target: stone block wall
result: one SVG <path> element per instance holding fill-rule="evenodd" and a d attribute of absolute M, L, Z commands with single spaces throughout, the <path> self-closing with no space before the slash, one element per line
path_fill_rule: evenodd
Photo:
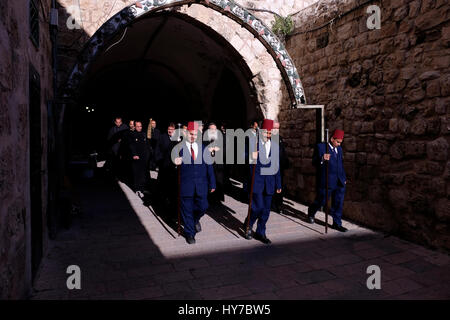
<path fill-rule="evenodd" d="M 41 116 L 43 148 L 42 153 L 42 170 L 47 171 L 45 166 L 47 150 L 46 145 L 47 124 L 46 107 L 47 101 L 52 98 L 51 42 L 49 38 L 49 26 L 47 22 L 49 15 L 50 1 L 42 1 L 42 9 L 38 2 L 40 17 L 40 39 L 39 48 L 35 47 L 30 39 L 29 14 L 28 1 L 0 1 L 0 8 L 0 299 L 10 299 L 25 298 L 31 287 L 31 240 L 30 229 L 31 219 L 30 215 L 29 152 L 29 64 L 31 63 L 40 75 L 41 95 Z M 45 221 L 47 186 L 45 174 L 42 180 L 43 219 L 44 241 L 47 233 Z"/>
<path fill-rule="evenodd" d="M 296 15 L 296 31 L 287 40 L 287 48 L 300 74 L 309 104 L 325 104 L 327 125 L 331 133 L 336 127 L 346 130 L 343 146 L 348 181 L 343 216 L 368 226 L 394 233 L 408 239 L 436 247 L 450 249 L 449 155 L 450 55 L 450 6 L 447 0 L 430 0 L 372 1 L 360 7 L 358 1 L 351 0 L 343 1 L 323 0 Z M 292 196 L 308 205 L 314 200 L 315 178 L 311 160 L 315 138 L 315 116 L 313 111 L 283 109 L 279 116 L 283 126 L 282 132 L 288 144 L 288 151 L 293 167 L 287 173 L 286 182 Z M 366 13 L 367 7 L 374 4 L 381 8 L 381 29 L 368 30 L 366 22 L 370 14 Z M 321 27 L 334 18 L 333 22 Z"/>

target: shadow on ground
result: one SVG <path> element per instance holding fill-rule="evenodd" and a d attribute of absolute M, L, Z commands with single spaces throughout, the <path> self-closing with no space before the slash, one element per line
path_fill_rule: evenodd
<path fill-rule="evenodd" d="M 71 228 L 61 232 L 51 244 L 35 281 L 32 299 L 178 299 L 185 300 L 208 299 L 386 299 L 450 299 L 450 259 L 448 255 L 438 253 L 393 237 L 389 237 L 360 228 L 341 234 L 323 235 L 309 230 L 297 220 L 304 221 L 303 213 L 299 212 L 287 204 L 282 213 L 293 222 L 286 225 L 290 228 L 299 228 L 297 233 L 280 234 L 270 246 L 242 238 L 242 219 L 238 219 L 235 210 L 223 204 L 211 209 L 208 215 L 223 227 L 221 232 L 231 240 L 215 244 L 215 235 L 208 236 L 207 241 L 190 246 L 176 236 L 177 225 L 172 213 L 165 215 L 165 210 L 152 202 L 153 212 L 144 213 L 144 218 L 138 217 L 130 201 L 114 181 L 101 176 L 94 179 L 74 181 L 74 187 L 79 193 L 82 211 L 72 218 Z M 367 275 L 366 270 L 369 265 L 379 265 L 382 271 L 382 290 L 369 290 L 366 286 Z M 78 265 L 82 273 L 82 290 L 68 290 L 66 286 L 67 275 L 66 270 L 69 265 Z M 164 255 L 161 250 L 173 246 L 176 241 L 180 254 L 172 256 Z M 156 223 L 151 224 L 153 213 L 170 226 L 168 231 Z M 159 234 L 165 240 L 157 245 L 151 238 Z M 165 235 L 169 232 L 174 236 Z"/>

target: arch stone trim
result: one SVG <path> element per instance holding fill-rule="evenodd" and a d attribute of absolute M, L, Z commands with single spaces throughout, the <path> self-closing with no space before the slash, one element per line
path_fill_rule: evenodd
<path fill-rule="evenodd" d="M 208 7 L 225 15 L 238 23 L 249 31 L 262 43 L 274 60 L 281 73 L 284 80 L 291 99 L 292 106 L 300 105 L 306 103 L 303 87 L 297 70 L 291 58 L 287 52 L 284 46 L 278 38 L 263 22 L 241 6 L 229 0 L 141 0 L 132 5 L 125 8 L 116 14 L 103 24 L 87 42 L 82 51 L 79 59 L 69 76 L 63 95 L 65 97 L 69 97 L 75 92 L 79 85 L 83 76 L 91 63 L 107 42 L 111 38 L 118 32 L 137 19 L 149 13 L 183 5 L 198 4 Z"/>

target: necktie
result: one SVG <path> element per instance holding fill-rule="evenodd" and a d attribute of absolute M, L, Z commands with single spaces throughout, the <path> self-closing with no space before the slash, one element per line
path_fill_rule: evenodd
<path fill-rule="evenodd" d="M 191 155 L 194 162 L 195 160 L 195 154 L 194 150 L 192 146 L 192 143 L 191 145 Z"/>

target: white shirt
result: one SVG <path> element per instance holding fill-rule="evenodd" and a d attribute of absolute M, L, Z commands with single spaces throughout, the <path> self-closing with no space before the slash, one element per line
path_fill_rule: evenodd
<path fill-rule="evenodd" d="M 198 156 L 198 144 L 195 142 L 192 143 L 187 141 L 186 140 L 186 144 L 190 154 L 191 154 L 191 146 L 194 151 L 195 157 L 196 160 Z"/>
<path fill-rule="evenodd" d="M 337 155 L 338 151 L 337 153 L 337 147 L 334 147 L 330 142 L 329 145 L 332 151 L 334 151 Z"/>
<path fill-rule="evenodd" d="M 264 144 L 265 149 L 266 153 L 266 157 L 268 158 L 270 153 L 271 144 L 271 140 L 267 140 Z"/>

